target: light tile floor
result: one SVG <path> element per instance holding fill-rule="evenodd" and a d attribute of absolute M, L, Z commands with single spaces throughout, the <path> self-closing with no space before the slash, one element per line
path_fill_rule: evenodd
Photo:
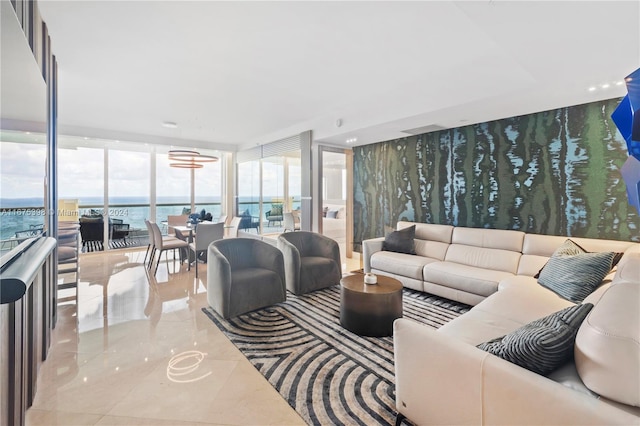
<path fill-rule="evenodd" d="M 156 276 L 147 273 L 143 263 L 145 251 L 139 249 L 83 254 L 80 260 L 80 281 L 77 289 L 76 302 L 59 306 L 58 319 L 48 356 L 40 370 L 34 403 L 27 413 L 26 425 L 304 425 L 303 421 L 278 393 L 201 311 L 206 305 L 206 267 L 202 264 L 196 281 L 194 268 L 188 273 L 186 264 L 162 260 Z M 347 261 L 347 270 L 359 268 L 359 259 Z"/>

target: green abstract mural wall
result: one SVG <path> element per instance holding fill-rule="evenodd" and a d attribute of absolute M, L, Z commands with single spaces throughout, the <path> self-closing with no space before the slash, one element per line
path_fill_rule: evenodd
<path fill-rule="evenodd" d="M 626 145 L 610 117 L 620 99 L 607 100 L 414 136 L 354 148 L 354 232 L 355 248 L 359 249 L 361 240 L 386 235 L 401 220 L 462 226 L 520 230 L 531 233 L 640 241 L 638 213 L 628 204 L 625 186 L 618 171 L 627 157 Z"/>

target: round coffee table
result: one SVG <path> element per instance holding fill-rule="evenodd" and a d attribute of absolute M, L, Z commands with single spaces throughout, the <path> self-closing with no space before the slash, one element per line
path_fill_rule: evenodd
<path fill-rule="evenodd" d="M 346 329 L 358 335 L 375 337 L 390 336 L 393 332 L 393 320 L 402 317 L 403 310 L 402 299 L 402 283 L 394 278 L 378 275 L 377 278 L 378 284 L 364 284 L 364 275 L 356 274 L 340 279 L 341 291 L 340 314 L 341 325 Z"/>

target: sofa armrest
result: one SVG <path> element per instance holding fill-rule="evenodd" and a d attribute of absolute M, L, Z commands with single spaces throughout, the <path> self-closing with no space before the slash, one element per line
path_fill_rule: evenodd
<path fill-rule="evenodd" d="M 568 388 L 545 377 L 532 372 L 423 325 L 404 319 L 399 319 L 394 322 L 394 344 L 396 375 L 396 408 L 412 422 L 419 425 L 468 424 L 507 424 L 512 425 L 551 424 L 557 425 L 570 424 L 592 425 L 605 424 L 637 424 L 640 418 L 600 400 Z"/>
<path fill-rule="evenodd" d="M 366 273 L 371 272 L 371 268 L 370 259 L 373 254 L 377 252 L 382 251 L 382 246 L 385 238 L 383 236 L 378 238 L 370 239 L 362 241 L 363 249 L 363 254 L 364 272 Z"/>
<path fill-rule="evenodd" d="M 396 396 L 396 408 L 414 424 L 453 425 L 482 425 L 481 395 L 481 374 L 483 361 L 489 354 L 463 342 L 454 339 L 416 322 L 405 319 L 399 319 L 394 322 L 394 349 Z"/>

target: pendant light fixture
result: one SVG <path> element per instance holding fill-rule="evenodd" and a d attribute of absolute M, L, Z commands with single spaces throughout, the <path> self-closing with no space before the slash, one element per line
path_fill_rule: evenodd
<path fill-rule="evenodd" d="M 196 169 L 204 167 L 202 163 L 215 162 L 219 160 L 219 158 L 214 156 L 201 154 L 199 152 L 191 150 L 169 150 L 168 156 L 170 163 L 170 167 L 181 168 Z"/>

